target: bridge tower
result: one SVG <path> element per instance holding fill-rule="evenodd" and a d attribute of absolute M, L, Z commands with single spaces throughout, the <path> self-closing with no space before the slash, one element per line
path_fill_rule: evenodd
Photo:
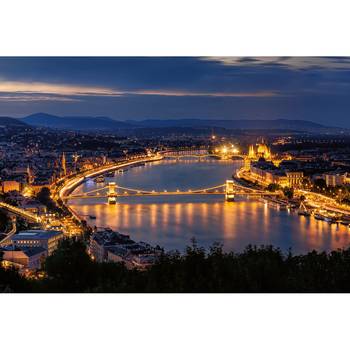
<path fill-rule="evenodd" d="M 109 182 L 108 185 L 108 204 L 115 204 L 117 203 L 117 199 L 116 184 L 115 182 Z"/>
<path fill-rule="evenodd" d="M 234 201 L 235 194 L 234 193 L 234 184 L 233 180 L 226 180 L 225 193 L 226 191 L 225 197 L 226 201 Z"/>

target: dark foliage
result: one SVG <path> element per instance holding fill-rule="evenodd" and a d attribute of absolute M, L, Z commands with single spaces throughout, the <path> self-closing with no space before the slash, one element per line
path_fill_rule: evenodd
<path fill-rule="evenodd" d="M 8 216 L 7 216 L 5 212 L 1 211 L 0 212 L 0 232 L 3 232 L 7 230 L 10 225 L 10 221 Z"/>
<path fill-rule="evenodd" d="M 270 183 L 267 187 L 267 190 L 273 192 L 274 192 L 280 189 L 280 186 L 279 185 L 274 183 Z"/>
<path fill-rule="evenodd" d="M 18 274 L 17 270 L 13 269 L 7 269 L 5 270 L 4 268 L 0 267 L 0 293 L 9 292 L 32 292 L 34 286 L 31 281 L 28 280 Z"/>
<path fill-rule="evenodd" d="M 350 249 L 334 251 L 328 254 L 314 251 L 304 255 L 283 254 L 280 250 L 270 246 L 257 247 L 249 246 L 241 253 L 224 253 L 220 244 L 213 245 L 209 252 L 197 246 L 195 242 L 182 254 L 177 252 L 162 255 L 158 263 L 146 271 L 128 270 L 123 264 L 107 263 L 98 263 L 91 260 L 87 254 L 85 245 L 82 241 L 64 240 L 60 244 L 58 249 L 46 260 L 45 268 L 46 278 L 39 280 L 25 280 L 12 270 L 0 270 L 0 285 L 3 290 L 19 292 L 31 291 L 40 292 L 165 292 L 169 293 L 198 292 L 247 292 L 251 293 L 260 292 L 350 292 Z"/>
<path fill-rule="evenodd" d="M 36 199 L 40 202 L 47 207 L 48 211 L 60 214 L 63 214 L 63 210 L 59 207 L 57 206 L 55 201 L 51 198 L 51 193 L 49 188 L 47 187 L 43 187 L 38 193 L 36 196 Z"/>

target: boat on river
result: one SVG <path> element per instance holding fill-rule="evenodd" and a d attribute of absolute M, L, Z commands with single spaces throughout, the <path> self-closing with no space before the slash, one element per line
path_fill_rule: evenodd
<path fill-rule="evenodd" d="M 97 176 L 94 180 L 95 183 L 104 183 L 105 179 L 103 175 L 99 175 L 101 176 Z"/>
<path fill-rule="evenodd" d="M 335 217 L 327 216 L 319 213 L 315 213 L 314 216 L 315 219 L 327 222 L 330 224 L 336 223 L 337 221 Z"/>
<path fill-rule="evenodd" d="M 269 197 L 263 197 L 265 198 L 260 198 L 259 200 L 268 205 L 268 206 L 278 210 L 287 210 L 288 207 L 286 203 Z"/>
<path fill-rule="evenodd" d="M 325 221 L 325 217 L 322 215 L 318 213 L 315 213 L 314 216 L 315 219 L 318 220 Z"/>
<path fill-rule="evenodd" d="M 298 210 L 298 215 L 302 216 L 306 216 L 307 217 L 311 216 L 311 214 L 309 210 L 308 210 L 303 202 L 301 202 L 301 203 Z"/>

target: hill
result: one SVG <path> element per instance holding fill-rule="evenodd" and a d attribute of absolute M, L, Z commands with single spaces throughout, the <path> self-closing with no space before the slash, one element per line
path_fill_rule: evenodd
<path fill-rule="evenodd" d="M 4 117 L 0 117 L 0 127 L 24 127 L 28 126 L 27 124 L 20 120 L 15 118 L 8 117 L 2 116 Z"/>
<path fill-rule="evenodd" d="M 309 121 L 304 120 L 276 119 L 253 120 L 249 119 L 223 120 L 193 119 L 167 119 L 163 120 L 157 119 L 149 119 L 138 121 L 132 120 L 120 121 L 107 117 L 99 117 L 83 116 L 75 117 L 69 116 L 61 117 L 44 113 L 36 113 L 20 119 L 27 124 L 34 126 L 73 130 L 89 130 L 112 131 L 119 130 L 130 131 L 136 129 L 148 129 L 146 130 L 165 128 L 186 128 L 190 130 L 197 129 L 202 129 L 219 128 L 225 130 L 278 130 L 302 132 L 327 133 L 336 133 L 346 130 L 342 128 L 332 127 Z"/>
<path fill-rule="evenodd" d="M 341 128 L 330 127 L 304 120 L 276 119 L 266 120 L 253 120 L 247 119 L 245 120 L 241 119 L 233 120 L 214 120 L 198 119 L 164 120 L 148 119 L 150 120 L 136 121 L 127 121 L 128 123 L 138 127 L 146 127 L 150 128 L 169 127 L 218 127 L 228 129 L 254 130 L 258 129 L 263 130 L 292 130 L 296 131 L 319 132 L 334 131 L 341 130 Z"/>
<path fill-rule="evenodd" d="M 21 120 L 30 125 L 35 126 L 46 127 L 58 129 L 83 130 L 113 130 L 129 128 L 132 126 L 124 122 L 117 121 L 107 117 L 87 117 L 89 116 L 73 117 L 68 116 L 66 117 L 61 117 L 44 113 L 36 113 L 23 118 Z"/>

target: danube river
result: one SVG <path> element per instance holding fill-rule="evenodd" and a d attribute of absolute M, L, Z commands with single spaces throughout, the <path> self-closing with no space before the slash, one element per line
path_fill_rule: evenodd
<path fill-rule="evenodd" d="M 223 195 L 193 195 L 189 196 L 133 197 L 118 198 L 118 205 L 108 205 L 104 199 L 79 199 L 70 200 L 69 204 L 79 214 L 85 216 L 90 225 L 100 227 L 108 227 L 130 235 L 132 239 L 162 246 L 167 250 L 177 249 L 183 251 L 194 236 L 200 246 L 208 248 L 215 242 L 222 243 L 226 251 L 241 251 L 249 244 L 261 245 L 271 244 L 285 251 L 291 248 L 293 253 L 304 253 L 314 249 L 327 251 L 348 246 L 350 242 L 350 229 L 341 225 L 333 225 L 311 218 L 299 217 L 295 212 L 281 211 L 268 207 L 257 200 L 243 198 L 236 198 L 235 202 L 226 202 Z M 211 160 L 210 161 L 189 160 L 165 160 L 131 168 L 121 174 L 117 174 L 112 178 L 106 178 L 106 182 L 114 181 L 120 186 L 146 190 L 171 191 L 212 187 L 224 183 L 226 179 L 230 179 L 234 171 L 241 166 L 241 162 Z M 88 180 L 75 190 L 74 194 L 89 191 L 106 185 L 96 183 L 92 180 Z M 88 215 L 96 216 L 95 220 L 89 219 Z"/>

